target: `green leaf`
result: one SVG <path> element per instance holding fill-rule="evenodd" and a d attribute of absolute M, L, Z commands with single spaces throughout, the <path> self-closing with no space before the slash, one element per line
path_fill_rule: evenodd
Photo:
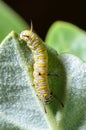
<path fill-rule="evenodd" d="M 47 34 L 46 39 L 46 43 L 50 46 L 57 50 L 60 54 L 64 52 L 71 53 L 81 58 L 82 60 L 86 61 L 86 35 L 85 31 L 84 31 L 73 25 L 69 23 L 60 21 L 59 22 L 55 22 L 50 28 Z"/>
<path fill-rule="evenodd" d="M 37 97 L 33 87 L 32 88 L 33 80 L 33 76 L 32 72 L 33 70 L 32 65 L 33 67 L 33 59 L 32 54 L 28 47 L 27 47 L 26 43 L 23 43 L 19 42 L 17 34 L 14 32 L 12 32 L 12 33 L 8 35 L 6 39 L 1 43 L 0 48 L 0 94 L 0 128 L 1 130 L 5 130 L 9 129 L 13 130 L 17 129 L 22 130 L 36 130 L 40 129 L 41 130 L 46 130 L 44 129 L 50 130 L 51 128 L 55 130 L 56 128 L 57 123 L 56 122 L 55 115 L 58 108 L 58 100 L 56 100 L 49 105 L 47 105 L 47 114 L 45 114 L 43 104 L 42 102 L 41 105 L 40 105 L 38 97 Z M 54 92 L 58 88 L 56 82 L 58 78 L 59 77 L 57 77 L 50 80 L 50 86 L 53 86 L 54 84 Z M 54 70 L 57 74 L 57 71 L 60 71 L 55 67 L 59 64 L 57 63 L 52 66 L 51 62 L 49 63 L 50 69 L 50 70 Z M 49 52 L 49 55 L 53 57 L 53 60 L 51 57 L 51 60 L 52 62 L 57 60 L 57 53 L 53 54 L 56 56 L 52 56 L 52 54 L 53 53 Z M 62 90 L 58 89 L 59 90 L 55 93 L 62 93 Z M 59 98 L 60 98 L 60 95 L 62 94 L 58 94 Z M 46 117 L 47 115 L 48 117 L 49 118 L 47 120 Z M 61 84 L 60 82 L 60 78 L 58 83 Z M 48 120 L 49 119 L 51 123 L 48 122 Z M 61 87 L 62 86 L 63 88 L 63 85 L 59 86 Z M 41 107 L 42 105 L 43 109 Z M 51 110 L 52 108 L 52 112 Z"/>
<path fill-rule="evenodd" d="M 4 2 L 0 1 L 0 40 L 1 42 L 3 38 L 9 33 L 13 30 L 16 30 L 14 31 L 19 32 L 23 30 L 24 29 L 29 28 L 26 22 L 19 16 L 17 16 L 19 15 L 15 13 L 11 8 L 7 6 Z"/>
<path fill-rule="evenodd" d="M 33 81 L 33 56 L 30 49 L 27 47 L 26 43 L 22 42 L 20 42 L 18 37 L 16 33 L 15 32 L 11 32 L 1 44 L 0 47 L 0 101 L 0 130 L 80 130 L 78 129 L 85 130 L 86 128 L 86 64 L 76 57 L 72 55 L 69 54 L 57 55 L 56 51 L 47 46 L 48 53 L 49 59 L 49 73 L 54 73 L 59 75 L 57 77 L 53 77 L 49 76 L 49 86 L 51 90 L 57 98 L 53 98 L 52 102 L 48 105 L 46 105 L 47 113 L 44 112 L 44 109 L 43 104 L 36 95 L 36 93 L 34 89 L 34 87 L 32 87 Z M 64 108 L 63 109 L 61 105 L 58 101 L 58 97 L 64 104 Z"/>
<path fill-rule="evenodd" d="M 59 120 L 59 125 L 62 129 L 63 130 L 85 130 L 86 128 L 86 63 L 82 62 L 81 60 L 74 56 L 70 54 L 63 54 L 59 56 L 60 61 L 62 62 L 66 73 L 66 79 L 65 96 L 65 104 L 64 104 L 65 106 L 63 110 L 63 113 L 60 115 L 62 119 L 61 120 L 60 122 Z"/>

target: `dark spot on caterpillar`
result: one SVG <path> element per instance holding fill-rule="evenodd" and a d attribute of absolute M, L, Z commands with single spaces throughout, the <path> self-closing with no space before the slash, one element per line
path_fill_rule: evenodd
<path fill-rule="evenodd" d="M 40 71 L 39 73 L 39 77 L 41 75 Z"/>

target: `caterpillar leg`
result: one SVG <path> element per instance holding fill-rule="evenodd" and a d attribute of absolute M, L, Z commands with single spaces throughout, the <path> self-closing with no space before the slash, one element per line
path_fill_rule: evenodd
<path fill-rule="evenodd" d="M 48 76 L 58 76 L 58 74 L 52 73 L 48 73 Z"/>
<path fill-rule="evenodd" d="M 42 100 L 44 108 L 45 113 L 47 113 L 46 108 L 46 106 L 43 95 L 42 98 Z"/>
<path fill-rule="evenodd" d="M 52 76 L 61 77 L 61 78 L 66 75 L 60 75 L 56 73 L 48 73 L 47 76 Z"/>
<path fill-rule="evenodd" d="M 33 87 L 36 85 L 32 84 L 32 88 Z"/>
<path fill-rule="evenodd" d="M 40 100 L 42 100 L 45 113 L 47 113 L 46 109 L 46 105 L 44 100 L 44 96 L 42 96 L 42 99 Z M 36 85 L 32 84 L 33 87 Z M 38 96 L 37 93 L 36 96 Z"/>
<path fill-rule="evenodd" d="M 57 96 L 53 94 L 53 97 L 58 100 L 62 107 L 64 107 L 64 105 L 61 101 Z"/>

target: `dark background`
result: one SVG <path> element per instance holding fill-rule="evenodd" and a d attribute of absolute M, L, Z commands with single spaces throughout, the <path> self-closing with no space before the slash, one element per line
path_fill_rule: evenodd
<path fill-rule="evenodd" d="M 46 34 L 48 29 L 53 22 L 57 20 L 61 20 L 73 23 L 74 24 L 85 30 L 86 30 L 86 4 L 82 2 L 84 1 L 82 0 L 83 1 L 78 1 L 80 0 L 74 2 L 73 0 L 72 1 L 70 0 L 62 0 L 64 1 L 60 0 L 59 1 L 57 0 L 3 0 L 9 5 L 25 19 L 28 23 L 29 24 L 30 24 L 30 20 L 32 20 L 33 21 L 34 29 L 39 35 L 41 38 L 42 36 L 43 40 Z"/>

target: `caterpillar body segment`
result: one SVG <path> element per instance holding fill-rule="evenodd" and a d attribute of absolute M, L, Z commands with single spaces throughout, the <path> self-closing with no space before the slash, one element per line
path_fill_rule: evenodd
<path fill-rule="evenodd" d="M 50 92 L 48 81 L 48 56 L 47 51 L 45 45 L 44 45 L 42 40 L 31 30 L 29 31 L 30 30 L 26 30 L 22 32 L 21 31 L 20 38 L 20 39 L 25 41 L 31 50 L 34 56 L 34 70 L 33 74 L 34 78 L 34 84 L 37 94 L 42 101 L 44 102 L 43 104 L 49 103 L 51 101 L 52 97 L 51 90 Z M 46 109 L 45 110 L 46 112 Z"/>
<path fill-rule="evenodd" d="M 43 41 L 39 38 L 37 34 L 32 31 L 32 27 L 31 30 L 26 30 L 21 32 L 20 35 L 20 40 L 22 40 L 26 42 L 28 47 L 30 48 L 34 56 L 34 69 L 33 73 L 34 81 L 34 86 L 36 90 L 38 97 L 42 100 L 44 107 L 45 113 L 46 111 L 46 104 L 50 103 L 52 101 L 52 97 L 54 97 L 56 100 L 56 96 L 52 94 L 52 92 L 50 90 L 48 82 L 48 76 L 59 76 L 56 74 L 52 74 L 54 73 L 49 74 L 48 71 L 48 57 L 47 50 L 44 44 L 43 45 Z M 62 106 L 62 107 L 64 106 L 62 102 L 59 101 L 61 100 L 58 100 Z"/>

